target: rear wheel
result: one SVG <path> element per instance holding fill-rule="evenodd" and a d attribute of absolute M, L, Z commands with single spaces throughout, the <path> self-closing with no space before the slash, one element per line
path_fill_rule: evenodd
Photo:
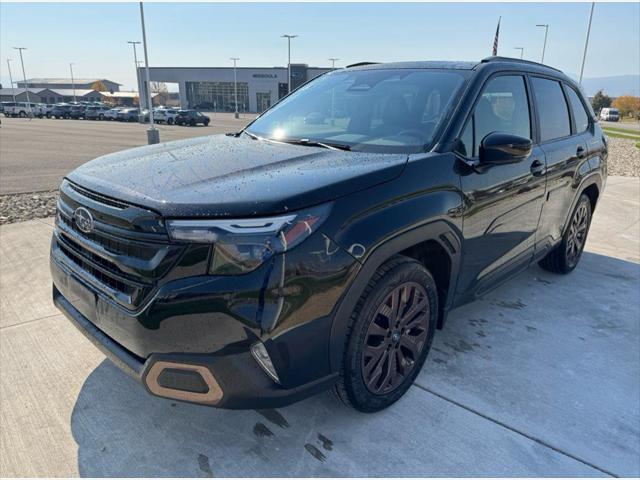
<path fill-rule="evenodd" d="M 174 123 L 174 119 L 170 117 L 169 117 L 166 122 L 168 125 L 172 125 Z"/>
<path fill-rule="evenodd" d="M 565 274 L 570 272 L 576 267 L 580 260 L 586 241 L 590 225 L 592 215 L 592 211 L 590 199 L 585 194 L 581 194 L 562 240 L 560 244 L 557 246 L 542 259 L 538 264 L 544 269 L 556 273 L 561 273 Z"/>
<path fill-rule="evenodd" d="M 27 116 L 26 112 L 22 111 L 20 111 L 18 116 L 21 118 L 25 118 Z"/>
<path fill-rule="evenodd" d="M 418 374 L 427 356 L 434 335 L 438 309 L 436 284 L 431 275 L 420 263 L 410 258 L 398 256 L 388 261 L 377 270 L 353 312 L 343 363 L 336 391 L 343 402 L 361 412 L 374 412 L 388 407 L 404 395 Z"/>

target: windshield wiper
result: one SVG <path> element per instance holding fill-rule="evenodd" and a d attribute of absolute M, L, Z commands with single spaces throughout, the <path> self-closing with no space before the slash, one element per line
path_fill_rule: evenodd
<path fill-rule="evenodd" d="M 295 145 L 313 146 L 320 147 L 333 150 L 337 150 L 350 151 L 351 149 L 350 145 L 335 143 L 325 142 L 321 142 L 309 139 L 303 138 L 304 139 L 290 140 L 283 140 L 284 143 L 297 144 Z"/>
<path fill-rule="evenodd" d="M 247 131 L 247 130 L 243 130 L 239 133 L 243 133 L 249 136 L 251 139 L 256 140 L 262 140 L 261 138 L 254 134 Z"/>

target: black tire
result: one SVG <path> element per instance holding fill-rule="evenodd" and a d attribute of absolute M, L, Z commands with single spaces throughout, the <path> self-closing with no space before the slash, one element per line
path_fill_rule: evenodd
<path fill-rule="evenodd" d="M 193 119 L 192 118 L 189 122 L 189 125 L 192 127 L 196 126 L 196 121 Z"/>
<path fill-rule="evenodd" d="M 18 115 L 21 118 L 26 118 L 27 116 L 26 112 L 22 111 L 20 111 Z"/>
<path fill-rule="evenodd" d="M 166 122 L 168 125 L 172 125 L 174 123 L 174 119 L 170 117 L 169 117 Z"/>
<path fill-rule="evenodd" d="M 210 122 L 209 120 L 205 120 L 203 123 L 206 128 L 208 126 Z"/>
<path fill-rule="evenodd" d="M 438 298 L 435 281 L 421 263 L 408 257 L 395 256 L 380 266 L 373 276 L 353 311 L 346 341 L 345 353 L 336 388 L 337 395 L 346 405 L 362 412 L 375 412 L 388 407 L 401 398 L 410 387 L 424 364 L 433 340 L 437 320 Z M 426 300 L 426 304 L 411 316 L 412 305 L 402 292 L 412 288 L 414 293 L 408 293 L 412 300 L 420 305 Z M 400 308 L 396 308 L 398 315 L 393 314 L 393 297 Z M 412 327 L 400 329 L 404 321 L 399 316 L 408 319 L 405 324 Z M 407 341 L 415 347 L 410 350 L 405 347 Z M 382 313 L 386 308 L 392 315 L 390 317 Z M 400 303 L 401 297 L 406 298 L 404 304 Z M 387 333 L 380 334 L 381 330 Z"/>
<path fill-rule="evenodd" d="M 578 264 L 581 258 L 587 238 L 592 216 L 592 207 L 589 197 L 583 193 L 579 198 L 575 208 L 570 218 L 569 223 L 563 236 L 562 241 L 539 262 L 539 266 L 544 269 L 551 272 L 556 273 L 566 274 L 572 271 Z"/>
<path fill-rule="evenodd" d="M 46 118 L 51 118 L 51 113 L 46 113 Z"/>
<path fill-rule="evenodd" d="M 102 121 L 103 119 L 104 121 L 104 114 L 99 114 L 98 116 L 98 120 Z"/>

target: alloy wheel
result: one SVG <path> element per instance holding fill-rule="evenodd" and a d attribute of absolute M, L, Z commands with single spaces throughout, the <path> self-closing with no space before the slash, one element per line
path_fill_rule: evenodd
<path fill-rule="evenodd" d="M 406 282 L 394 288 L 376 310 L 366 332 L 361 368 L 365 385 L 370 392 L 376 394 L 387 394 L 401 385 L 411 372 L 417 363 L 426 341 L 430 318 L 430 307 L 426 289 L 416 282 Z"/>
<path fill-rule="evenodd" d="M 566 245 L 566 251 L 567 263 L 572 266 L 576 264 L 582 251 L 586 239 L 588 224 L 588 208 L 586 202 L 582 202 L 576 211 L 572 220 L 569 230 Z"/>

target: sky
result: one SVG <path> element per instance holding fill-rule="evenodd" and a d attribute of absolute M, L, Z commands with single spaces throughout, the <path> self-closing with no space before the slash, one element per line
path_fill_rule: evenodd
<path fill-rule="evenodd" d="M 240 57 L 239 66 L 264 67 L 287 65 L 287 45 L 281 34 L 299 34 L 292 42 L 292 62 L 320 66 L 330 66 L 329 57 L 339 58 L 336 67 L 363 61 L 440 60 L 478 60 L 490 55 L 498 18 L 502 16 L 498 54 L 519 57 L 514 47 L 524 47 L 524 59 L 540 61 L 545 31 L 535 24 L 550 24 L 544 62 L 574 76 L 579 73 L 591 3 L 245 3 L 144 3 L 150 66 L 231 66 L 230 57 Z M 11 58 L 14 81 L 22 78 L 18 53 L 13 46 L 25 47 L 24 60 L 27 77 L 69 77 L 69 63 L 73 61 L 75 78 L 106 78 L 123 84 L 122 89 L 131 90 L 135 83 L 133 52 L 127 40 L 142 40 L 138 3 L 2 3 L 0 7 L 0 83 L 9 86 L 6 58 Z M 640 73 L 640 3 L 596 3 L 584 77 L 590 78 Z"/>

